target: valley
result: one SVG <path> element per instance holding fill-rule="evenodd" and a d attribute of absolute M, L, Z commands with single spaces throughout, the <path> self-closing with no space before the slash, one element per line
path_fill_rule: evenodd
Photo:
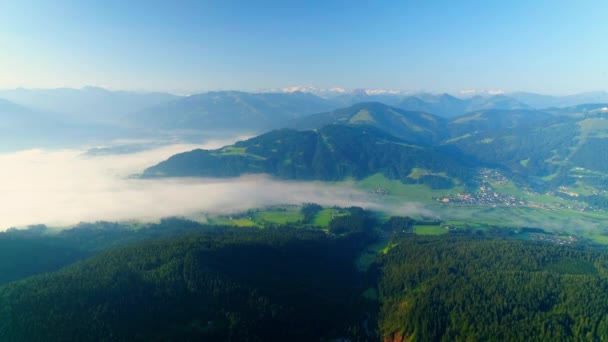
<path fill-rule="evenodd" d="M 9 122 L 27 138 L 29 121 L 47 122 L 54 133 L 39 136 L 41 142 L 61 134 L 70 139 L 46 145 L 26 138 L 24 142 L 40 148 L 10 150 L 1 155 L 4 199 L 0 243 L 0 339 L 10 341 L 98 340 L 407 341 L 475 339 L 580 340 L 602 340 L 608 336 L 604 295 L 608 238 L 608 168 L 604 156 L 608 150 L 607 104 L 589 104 L 539 109 L 504 94 L 463 99 L 444 94 L 369 94 L 362 92 L 323 97 L 308 93 L 256 93 L 217 91 L 183 97 L 83 89 L 82 98 L 91 103 L 105 99 L 132 102 L 130 106 L 99 106 L 109 114 L 102 122 L 81 117 L 82 126 L 68 126 L 62 121 L 77 111 L 58 119 L 43 108 L 32 110 L 22 103 L 0 102 L 8 116 L 21 117 Z M 15 100 L 45 104 L 49 93 L 34 102 L 36 92 L 14 92 Z M 56 96 L 75 96 L 79 92 L 61 91 Z M 86 134 L 103 128 L 107 133 Z"/>
<path fill-rule="evenodd" d="M 305 181 L 322 181 L 367 192 L 369 199 L 369 208 L 393 214 L 405 213 L 420 217 L 429 216 L 448 221 L 472 221 L 494 226 L 539 227 L 547 230 L 574 233 L 599 242 L 608 218 L 604 185 L 608 175 L 604 173 L 602 158 L 576 157 L 586 154 L 602 155 L 602 119 L 608 114 L 602 105 L 584 106 L 547 112 L 530 110 L 485 110 L 448 120 L 428 114 L 404 111 L 378 103 L 363 103 L 342 110 L 306 117 L 301 130 L 277 130 L 213 151 L 198 150 L 177 155 L 142 172 L 143 178 L 188 177 L 236 177 L 245 174 L 267 174 L 277 179 Z"/>
<path fill-rule="evenodd" d="M 0 342 L 275 342 L 399 342 L 494 341 L 549 342 L 608 341 L 608 33 L 606 1 L 148 1 L 0 1 Z"/>

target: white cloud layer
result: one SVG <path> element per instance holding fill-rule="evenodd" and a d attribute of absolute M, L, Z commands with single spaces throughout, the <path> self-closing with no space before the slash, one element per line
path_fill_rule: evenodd
<path fill-rule="evenodd" d="M 55 226 L 68 226 L 83 221 L 107 220 L 114 221 L 135 219 L 149 221 L 172 215 L 193 215 L 203 212 L 227 213 L 258 206 L 289 203 L 315 202 L 326 205 L 357 205 L 369 208 L 375 207 L 370 195 L 344 186 L 330 186 L 320 183 L 279 181 L 263 176 L 246 176 L 236 179 L 154 179 L 150 180 L 132 179 L 128 177 L 176 153 L 190 150 L 194 148 L 214 148 L 226 145 L 227 141 L 207 143 L 203 146 L 193 145 L 172 145 L 153 150 L 123 155 L 95 156 L 84 155 L 82 150 L 30 150 L 0 155 L 0 230 L 40 223 Z"/>

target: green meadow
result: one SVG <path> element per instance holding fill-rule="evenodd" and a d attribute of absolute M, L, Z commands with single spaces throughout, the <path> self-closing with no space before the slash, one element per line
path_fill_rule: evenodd
<path fill-rule="evenodd" d="M 449 231 L 445 228 L 439 225 L 415 225 L 414 228 L 414 233 L 417 235 L 440 235 L 447 234 Z"/>

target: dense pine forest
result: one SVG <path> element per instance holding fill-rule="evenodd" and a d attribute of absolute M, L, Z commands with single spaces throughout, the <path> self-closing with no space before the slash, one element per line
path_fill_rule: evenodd
<path fill-rule="evenodd" d="M 244 174 L 266 173 L 282 179 L 338 181 L 350 177 L 361 179 L 380 172 L 389 179 L 398 179 L 404 182 L 416 182 L 425 184 L 432 188 L 450 188 L 455 184 L 447 175 L 463 182 L 471 178 L 473 161 L 457 151 L 446 147 L 432 147 L 415 145 L 410 141 L 395 137 L 373 126 L 359 125 L 354 126 L 336 125 L 329 125 L 313 131 L 299 131 L 287 129 L 273 131 L 245 141 L 217 150 L 196 150 L 175 155 L 169 159 L 145 170 L 142 176 L 149 178 L 170 176 L 175 177 L 234 177 Z M 430 169 L 447 176 L 426 175 L 417 180 L 407 178 L 414 168 Z"/>
<path fill-rule="evenodd" d="M 409 237 L 397 240 L 395 248 L 380 258 L 379 296 L 381 301 L 380 332 L 385 339 L 400 341 L 486 341 L 490 340 L 513 341 L 598 341 L 608 339 L 608 255 L 605 250 L 593 251 L 524 241 L 479 239 L 468 237 Z"/>
<path fill-rule="evenodd" d="M 301 205 L 301 221 L 283 224 L 269 224 L 263 227 L 234 227 L 205 224 L 174 218 L 136 228 L 107 222 L 84 224 L 58 232 L 39 226 L 0 234 L 2 248 L 0 298 L 0 341 L 281 341 L 285 340 L 302 341 L 452 341 L 465 340 L 574 341 L 583 340 L 598 341 L 608 338 L 608 253 L 602 248 L 586 244 L 564 246 L 551 242 L 528 241 L 501 228 L 478 231 L 454 230 L 440 236 L 420 236 L 415 234 L 415 226 L 423 224 L 439 227 L 435 221 L 420 222 L 408 217 L 385 218 L 360 208 L 326 209 L 316 204 Z M 326 227 L 314 226 L 314 218 L 329 210 L 335 213 Z M 538 235 L 544 232 L 539 229 L 526 229 Z M 16 263 L 10 260 L 21 260 L 17 267 L 8 267 Z M 367 263 L 362 260 L 371 255 Z"/>
<path fill-rule="evenodd" d="M 305 341 L 346 337 L 365 339 L 368 333 L 361 331 L 359 322 L 364 319 L 366 302 L 361 295 L 361 277 L 355 266 L 355 258 L 376 238 L 367 230 L 370 217 L 363 209 L 351 208 L 352 215 L 344 216 L 334 228 L 340 234 L 331 234 L 299 224 L 260 228 L 240 228 L 202 225 L 192 222 L 175 219 L 135 231 L 116 227 L 113 242 L 90 258 L 53 273 L 48 273 L 10 283 L 0 289 L 0 341 L 131 341 L 186 341 L 203 340 L 226 341 L 261 341 L 282 340 Z M 75 245 L 79 235 L 94 236 L 102 233 L 102 228 L 86 227 L 46 238 L 54 244 Z M 22 245 L 46 239 L 35 233 L 31 236 L 15 231 L 4 236 L 5 241 L 20 241 Z M 173 229 L 173 236 L 158 226 L 181 225 L 181 229 Z M 43 257 L 45 249 L 34 252 Z"/>

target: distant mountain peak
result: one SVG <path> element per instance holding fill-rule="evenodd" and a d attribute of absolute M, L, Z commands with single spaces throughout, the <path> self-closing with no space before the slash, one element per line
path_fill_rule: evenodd
<path fill-rule="evenodd" d="M 478 95 L 485 96 L 499 95 L 506 94 L 505 90 L 499 89 L 491 90 L 485 89 L 481 90 L 475 89 L 464 89 L 466 90 L 461 90 L 456 92 L 455 95 L 462 97 L 469 97 Z"/>
<path fill-rule="evenodd" d="M 292 86 L 280 89 L 279 92 L 288 93 L 295 93 L 297 92 L 314 94 L 319 96 L 336 95 L 346 94 L 348 92 L 345 88 L 339 87 L 322 88 L 318 88 L 314 86 Z"/>
<path fill-rule="evenodd" d="M 327 125 L 337 124 L 346 125 L 366 125 L 375 127 L 397 137 L 413 142 L 423 144 L 428 144 L 432 142 L 441 140 L 443 137 L 441 133 L 444 128 L 445 121 L 439 117 L 427 113 L 416 111 L 409 111 L 387 105 L 381 102 L 368 101 L 354 104 L 348 107 L 339 109 L 332 111 L 298 118 L 286 123 L 285 127 L 295 128 L 301 130 L 318 129 Z"/>
<path fill-rule="evenodd" d="M 404 95 L 409 93 L 402 90 L 379 88 L 370 89 L 366 88 L 361 88 L 349 89 L 341 87 L 320 88 L 308 85 L 309 86 L 293 86 L 282 88 L 278 90 L 273 90 L 285 93 L 301 92 L 314 94 L 320 96 L 325 96 L 330 97 L 342 95 L 360 96 L 371 95 L 369 96 L 386 95 Z"/>

